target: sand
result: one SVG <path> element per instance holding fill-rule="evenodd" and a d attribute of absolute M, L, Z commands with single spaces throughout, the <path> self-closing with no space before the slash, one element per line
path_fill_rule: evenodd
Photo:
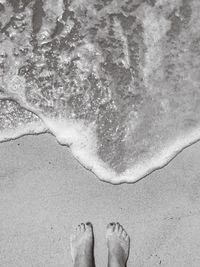
<path fill-rule="evenodd" d="M 195 144 L 184 151 L 165 167 L 134 184 L 113 185 L 99 181 L 93 174 L 82 167 L 72 156 L 67 148 L 58 144 L 53 136 L 47 135 L 26 136 L 11 142 L 1 143 L 0 158 L 0 241 L 0 266 L 5 267 L 57 267 L 72 266 L 69 242 L 69 235 L 74 226 L 80 222 L 90 221 L 94 224 L 96 266 L 101 267 L 106 266 L 107 254 L 105 239 L 105 228 L 107 223 L 111 221 L 118 221 L 125 227 L 131 238 L 131 248 L 128 266 L 140 266 L 153 267 L 157 266 L 178 267 L 200 267 L 200 257 L 199 253 L 200 243 L 200 178 L 200 167 L 199 163 L 200 153 L 200 143 Z"/>

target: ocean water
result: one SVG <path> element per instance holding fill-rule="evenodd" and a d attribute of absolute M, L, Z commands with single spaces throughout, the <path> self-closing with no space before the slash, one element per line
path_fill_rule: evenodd
<path fill-rule="evenodd" d="M 60 144 L 69 146 L 74 156 L 87 168 L 96 174 L 101 180 L 113 183 L 134 182 L 166 164 L 184 148 L 200 139 L 200 19 L 200 0 L 192 0 L 60 0 L 56 1 L 50 0 L 0 0 L 0 142 L 16 138 L 26 134 L 37 134 L 45 132 L 53 134 Z"/>

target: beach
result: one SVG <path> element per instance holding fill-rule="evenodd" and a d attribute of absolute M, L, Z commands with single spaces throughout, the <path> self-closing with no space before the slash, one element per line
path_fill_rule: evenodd
<path fill-rule="evenodd" d="M 95 250 L 96 266 L 102 267 L 107 265 L 107 251 L 105 237 L 106 225 L 110 222 L 120 222 L 131 236 L 131 247 L 128 266 L 140 266 L 153 267 L 157 266 L 184 267 L 192 266 L 196 267 L 200 265 L 199 249 L 200 245 L 200 230 L 199 226 L 200 216 L 200 142 L 186 149 L 165 167 L 152 173 L 152 174 L 133 184 L 112 185 L 101 181 L 92 173 L 86 169 L 73 158 L 69 148 L 59 145 L 54 137 L 48 134 L 43 134 L 36 136 L 25 136 L 10 142 L 1 143 L 0 156 L 0 249 L 0 265 L 4 267 L 27 267 L 31 266 L 52 267 L 72 266 L 69 237 L 71 232 L 77 224 L 89 221 L 93 223 L 95 238 Z"/>

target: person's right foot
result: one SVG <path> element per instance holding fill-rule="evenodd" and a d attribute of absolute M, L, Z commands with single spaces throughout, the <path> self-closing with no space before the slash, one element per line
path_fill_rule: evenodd
<path fill-rule="evenodd" d="M 110 223 L 107 227 L 106 235 L 108 250 L 108 267 L 125 267 L 128 259 L 130 246 L 130 239 L 128 235 L 121 225 L 118 223 Z"/>

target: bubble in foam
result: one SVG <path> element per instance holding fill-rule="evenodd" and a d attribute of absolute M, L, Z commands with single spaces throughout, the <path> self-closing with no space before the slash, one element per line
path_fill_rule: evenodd
<path fill-rule="evenodd" d="M 200 26 L 199 18 L 200 4 L 198 0 L 176 0 L 172 2 L 168 0 L 142 1 L 123 1 L 119 0 L 103 1 L 77 0 L 70 3 L 66 1 L 59 1 L 55 9 L 53 1 L 22 1 L 20 6 L 9 1 L 4 1 L 0 9 L 1 14 L 0 19 L 0 77 L 3 90 L 2 97 L 8 96 L 17 102 L 31 113 L 37 114 L 37 120 L 41 119 L 47 128 L 55 135 L 59 142 L 70 146 L 73 154 L 83 165 L 94 172 L 100 179 L 114 183 L 127 182 L 134 182 L 156 169 L 164 165 L 185 147 L 194 142 L 200 138 L 199 128 L 200 124 L 199 112 L 200 106 L 199 78 L 200 62 L 200 34 L 198 30 Z"/>

